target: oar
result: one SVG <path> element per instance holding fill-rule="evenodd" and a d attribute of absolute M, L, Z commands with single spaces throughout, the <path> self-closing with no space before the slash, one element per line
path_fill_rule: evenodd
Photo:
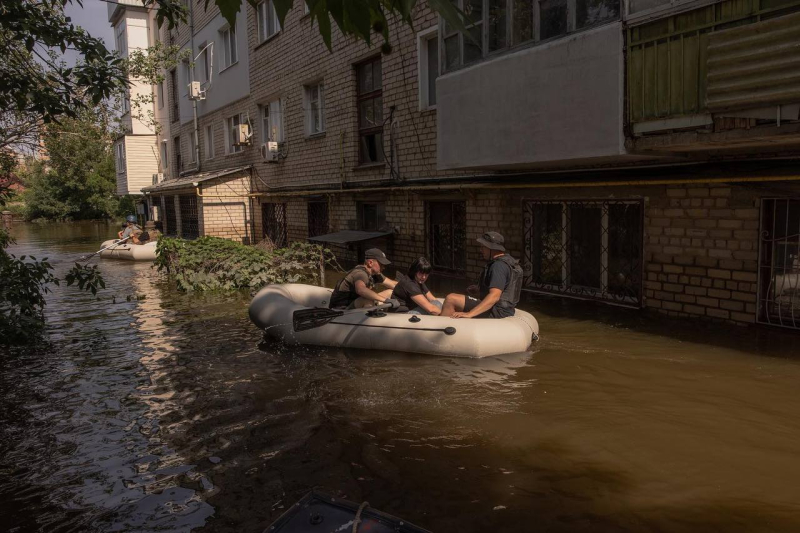
<path fill-rule="evenodd" d="M 324 325 L 328 323 L 332 320 L 341 316 L 372 311 L 380 309 L 392 308 L 391 304 L 385 303 L 373 307 L 348 310 L 339 310 L 324 308 L 315 308 L 298 310 L 293 313 L 293 328 L 295 332 L 303 331 L 316 328 Z"/>
<path fill-rule="evenodd" d="M 106 250 L 117 246 L 121 244 L 132 237 L 132 235 L 128 236 L 123 239 L 116 241 L 112 244 L 101 249 L 87 256 L 82 257 L 79 261 L 85 261 L 98 254 Z"/>

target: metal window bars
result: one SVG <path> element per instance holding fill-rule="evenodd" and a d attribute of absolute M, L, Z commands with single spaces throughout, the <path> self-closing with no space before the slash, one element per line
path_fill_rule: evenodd
<path fill-rule="evenodd" d="M 164 235 L 174 237 L 178 235 L 177 217 L 174 199 L 174 196 L 163 196 L 164 206 L 165 220 Z"/>
<path fill-rule="evenodd" d="M 462 201 L 427 201 L 428 247 L 432 264 L 437 270 L 463 273 L 466 268 L 466 203 Z"/>
<path fill-rule="evenodd" d="M 329 221 L 328 202 L 325 200 L 315 200 L 307 202 L 308 232 L 308 237 L 314 237 L 325 234 L 329 232 Z"/>
<path fill-rule="evenodd" d="M 774 325 L 800 330 L 800 198 L 766 198 L 761 200 L 761 225 L 759 242 L 758 277 L 758 286 L 757 297 L 758 305 L 757 322 L 764 324 Z"/>
<path fill-rule="evenodd" d="M 524 200 L 524 247 L 523 262 L 526 290 L 586 299 L 599 300 L 630 307 L 642 307 L 643 300 L 643 201 L 630 200 Z"/>
<path fill-rule="evenodd" d="M 179 203 L 181 223 L 180 236 L 184 239 L 197 239 L 200 235 L 197 196 L 193 195 L 179 195 Z"/>
<path fill-rule="evenodd" d="M 287 228 L 286 207 L 286 203 L 264 203 L 262 206 L 262 225 L 264 240 L 269 240 L 273 248 L 284 248 L 288 243 Z"/>

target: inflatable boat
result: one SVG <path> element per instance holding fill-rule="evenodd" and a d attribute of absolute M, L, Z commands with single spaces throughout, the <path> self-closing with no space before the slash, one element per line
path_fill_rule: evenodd
<path fill-rule="evenodd" d="M 296 331 L 293 322 L 295 312 L 318 308 L 327 308 L 332 289 L 300 284 L 268 285 L 256 294 L 249 307 L 250 320 L 264 331 L 266 336 L 291 344 L 299 344 L 381 350 L 464 357 L 483 357 L 524 352 L 538 336 L 539 327 L 535 318 L 525 311 L 517 310 L 514 316 L 500 319 L 455 319 L 448 317 L 378 312 L 367 309 L 344 314 L 312 329 Z"/>
<path fill-rule="evenodd" d="M 153 241 L 141 245 L 124 243 L 114 246 L 115 240 L 109 240 L 102 243 L 101 248 L 109 248 L 99 253 L 101 258 L 108 258 L 129 260 L 142 261 L 154 261 L 156 258 L 156 248 L 157 242 Z"/>

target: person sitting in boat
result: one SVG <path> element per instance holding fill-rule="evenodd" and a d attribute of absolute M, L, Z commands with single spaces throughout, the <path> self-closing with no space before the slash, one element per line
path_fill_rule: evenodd
<path fill-rule="evenodd" d="M 441 303 L 436 300 L 434 296 L 425 284 L 432 270 L 432 265 L 425 257 L 419 257 L 410 266 L 406 276 L 398 273 L 397 283 L 390 298 L 398 300 L 400 306 L 397 310 L 401 312 L 407 311 L 412 314 L 439 315 L 441 311 Z"/>
<path fill-rule="evenodd" d="M 514 315 L 520 296 L 522 284 L 523 272 L 519 262 L 506 253 L 503 236 L 497 232 L 491 231 L 478 238 L 484 259 L 488 261 L 481 274 L 477 285 L 470 286 L 467 290 L 470 295 L 450 294 L 445 299 L 441 315 L 456 318 L 502 318 Z"/>
<path fill-rule="evenodd" d="M 128 215 L 126 218 L 125 227 L 122 231 L 118 232 L 119 239 L 125 239 L 131 236 L 135 232 L 142 232 L 141 228 L 136 224 L 137 220 L 135 215 Z"/>
<path fill-rule="evenodd" d="M 397 282 L 382 275 L 383 268 L 391 263 L 383 252 L 376 248 L 366 250 L 364 263 L 350 270 L 337 284 L 332 294 L 329 307 L 333 309 L 349 309 L 367 307 L 386 302 L 396 304 L 396 302 L 387 302 L 390 298 L 393 289 L 397 284 Z M 378 293 L 373 290 L 378 282 L 390 288 Z"/>

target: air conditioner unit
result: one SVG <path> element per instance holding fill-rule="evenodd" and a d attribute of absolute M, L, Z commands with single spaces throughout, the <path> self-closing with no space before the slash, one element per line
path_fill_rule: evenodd
<path fill-rule="evenodd" d="M 152 176 L 152 185 L 155 185 L 159 183 L 164 180 L 164 173 L 154 173 Z"/>
<path fill-rule="evenodd" d="M 261 147 L 261 156 L 263 160 L 270 162 L 278 162 L 280 158 L 278 143 L 270 141 L 262 144 Z"/>
<path fill-rule="evenodd" d="M 250 145 L 250 137 L 251 137 L 249 124 L 245 123 L 246 124 L 240 124 L 234 128 L 232 133 L 234 140 L 235 145 Z"/>
<path fill-rule="evenodd" d="M 198 81 L 193 81 L 188 84 L 189 94 L 189 100 L 203 100 L 205 97 L 205 92 L 201 88 L 201 83 Z"/>

